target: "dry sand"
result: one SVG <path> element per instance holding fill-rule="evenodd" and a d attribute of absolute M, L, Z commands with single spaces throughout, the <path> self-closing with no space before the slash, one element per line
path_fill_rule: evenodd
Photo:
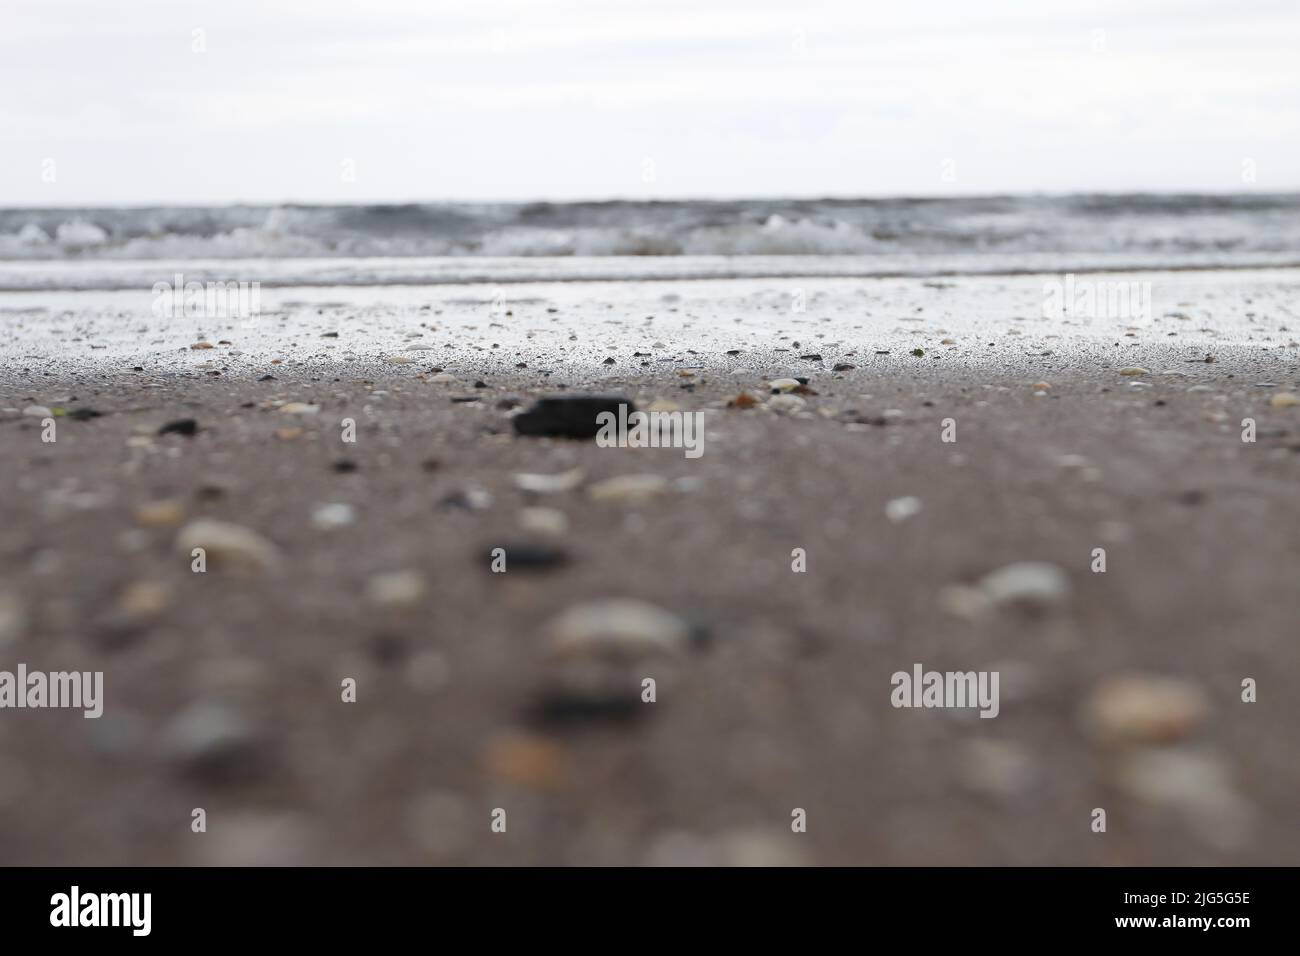
<path fill-rule="evenodd" d="M 0 295 L 0 668 L 103 670 L 104 717 L 54 710 L 0 710 L 0 861 L 13 864 L 322 863 L 1296 864 L 1297 828 L 1300 410 L 1274 398 L 1300 390 L 1295 271 L 1129 275 L 1154 284 L 1151 318 L 1041 319 L 1042 277 L 576 284 L 506 287 L 266 290 L 259 322 L 158 320 L 135 292 Z M 543 637 L 547 621 L 575 604 L 617 596 L 653 602 L 693 630 L 689 646 L 630 662 L 628 673 L 657 679 L 657 701 L 589 699 L 556 680 Z M 619 394 L 705 412 L 704 455 L 514 436 L 508 399 L 575 393 Z M 939 670 L 998 670 L 1001 713 L 892 708 L 890 676 L 919 662 Z M 205 517 L 253 529 L 275 550 L 273 567 L 192 573 L 179 529 Z M 1032 607 L 978 601 L 985 575 L 1022 560 L 1051 563 L 1065 584 Z M 592 484 L 629 473 L 662 475 L 668 482 L 645 500 L 593 500 Z M 489 549 L 529 546 L 568 557 L 562 566 L 489 571 Z M 519 490 L 515 475 L 579 470 L 575 488 L 544 494 Z M 813 393 L 771 404 L 770 380 L 805 376 Z M 35 404 L 57 418 L 57 442 L 42 443 L 41 414 L 21 414 Z M 886 505 L 918 498 L 919 513 L 893 521 Z M 158 435 L 162 424 L 189 417 L 198 433 Z M 742 390 L 761 400 L 749 410 L 725 407 Z M 1258 681 L 1258 702 L 1241 702 L 1242 679 Z M 807 811 L 807 833 L 791 833 L 792 809 Z M 191 832 L 193 808 L 206 810 L 207 833 Z M 1093 808 L 1107 810 L 1107 832 L 1092 832 Z M 1107 572 L 1092 573 L 1093 549 L 1106 549 Z M 506 833 L 490 830 L 495 808 L 507 811 Z M 341 701 L 343 679 L 356 680 L 356 703 Z M 807 572 L 791 572 L 794 548 L 807 553 Z M 340 441 L 345 418 L 356 421 L 356 443 Z M 1246 417 L 1257 421 L 1257 441 L 1240 439 Z M 943 419 L 955 421 L 956 442 L 941 441 Z"/>

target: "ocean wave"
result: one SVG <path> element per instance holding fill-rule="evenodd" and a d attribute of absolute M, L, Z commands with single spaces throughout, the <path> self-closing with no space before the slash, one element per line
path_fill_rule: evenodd
<path fill-rule="evenodd" d="M 1174 258 L 1216 256 L 1226 264 L 1300 254 L 1300 196 L 991 197 L 942 199 L 375 205 L 371 206 L 295 206 L 166 207 L 131 209 L 0 209 L 0 261 L 52 261 L 241 259 L 661 257 L 914 256 L 947 257 L 970 254 L 1094 255 Z"/>

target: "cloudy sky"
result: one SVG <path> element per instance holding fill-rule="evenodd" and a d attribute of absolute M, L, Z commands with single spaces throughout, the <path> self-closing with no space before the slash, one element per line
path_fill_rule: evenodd
<path fill-rule="evenodd" d="M 731 197 L 1159 190 L 1292 190 L 1300 188 L 1300 8 L 1296 0 L 915 0 L 736 0 L 212 0 L 2 0 L 0 24 L 0 205 L 44 205 L 311 201 Z"/>

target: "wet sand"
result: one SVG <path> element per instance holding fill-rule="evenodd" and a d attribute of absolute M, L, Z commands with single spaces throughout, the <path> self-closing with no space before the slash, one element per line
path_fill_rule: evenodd
<path fill-rule="evenodd" d="M 1295 822 L 1300 530 L 1300 410 L 1277 396 L 1300 391 L 1296 271 L 1122 276 L 1153 283 L 1150 318 L 1040 318 L 1044 278 L 705 281 L 424 288 L 264 290 L 259 321 L 157 319 L 143 293 L 0 294 L 0 666 L 104 671 L 104 717 L 86 721 L 78 711 L 0 710 L 0 859 L 13 864 L 324 863 L 1294 864 L 1300 855 Z M 680 618 L 694 635 L 688 646 L 629 665 L 658 683 L 655 703 L 556 705 L 546 623 L 575 604 L 615 597 L 640 598 Z M 609 393 L 705 413 L 704 455 L 514 435 L 511 416 L 539 395 Z M 934 669 L 1001 673 L 1001 713 L 892 708 L 890 676 L 919 662 Z M 204 517 L 253 529 L 275 550 L 271 566 L 192 573 L 181 530 Z M 1024 560 L 1055 565 L 1065 586 L 1026 603 L 988 600 L 979 581 Z M 604 478 L 663 475 L 640 499 L 592 497 Z M 579 471 L 568 491 L 522 491 L 515 476 Z M 490 549 L 518 553 L 542 551 L 541 566 L 490 571 Z M 50 409 L 58 441 L 43 443 L 31 405 Z M 770 381 L 806 377 L 807 387 L 774 403 Z M 888 503 L 918 498 L 920 511 L 900 521 Z M 157 433 L 179 419 L 195 419 L 196 434 Z M 807 811 L 807 833 L 791 833 L 792 809 Z M 1242 679 L 1258 681 L 1258 701 L 1241 702 Z M 193 808 L 206 810 L 207 833 L 191 832 Z M 1107 810 L 1107 832 L 1092 832 L 1093 808 Z M 1245 417 L 1256 419 L 1256 442 L 1240 440 Z M 727 407 L 743 391 L 760 401 L 749 409 Z M 356 680 L 356 702 L 340 700 L 343 679 Z M 509 817 L 505 834 L 490 829 L 495 808 Z M 804 549 L 808 570 L 792 572 L 792 550 Z M 356 443 L 341 441 L 343 419 L 356 422 Z M 1095 548 L 1106 549 L 1106 573 L 1092 572 Z"/>

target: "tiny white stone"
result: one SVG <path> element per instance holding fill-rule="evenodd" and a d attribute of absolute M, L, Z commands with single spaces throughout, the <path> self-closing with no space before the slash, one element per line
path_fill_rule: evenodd
<path fill-rule="evenodd" d="M 351 505 L 344 503 L 329 503 L 319 507 L 313 512 L 312 522 L 315 527 L 322 530 L 330 530 L 352 524 L 355 519 L 355 511 Z"/>
<path fill-rule="evenodd" d="M 895 523 L 900 523 L 917 514 L 922 510 L 922 503 L 919 498 L 908 496 L 890 500 L 885 507 L 885 513 L 888 519 Z"/>

